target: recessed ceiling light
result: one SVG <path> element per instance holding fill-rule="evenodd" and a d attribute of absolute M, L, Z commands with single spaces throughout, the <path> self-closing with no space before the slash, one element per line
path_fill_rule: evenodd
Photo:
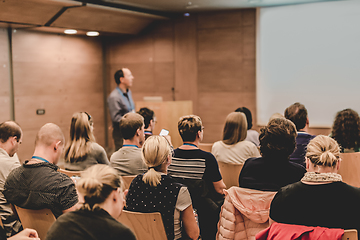
<path fill-rule="evenodd" d="M 95 31 L 90 31 L 85 34 L 88 36 L 99 36 L 99 32 Z"/>
<path fill-rule="evenodd" d="M 71 29 L 68 29 L 64 30 L 64 33 L 67 34 L 76 34 L 77 32 L 77 30 Z"/>

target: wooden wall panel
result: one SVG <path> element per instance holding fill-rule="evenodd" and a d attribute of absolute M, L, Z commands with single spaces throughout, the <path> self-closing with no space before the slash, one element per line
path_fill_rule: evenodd
<path fill-rule="evenodd" d="M 102 68 L 102 53 L 101 44 L 98 39 L 81 37 L 65 36 L 54 34 L 37 33 L 18 30 L 13 36 L 13 51 L 15 102 L 15 119 L 21 125 L 24 132 L 23 144 L 19 151 L 19 156 L 22 160 L 32 155 L 34 136 L 41 126 L 48 122 L 54 122 L 60 126 L 67 140 L 68 138 L 71 118 L 74 112 L 79 111 L 87 111 L 93 116 L 95 124 L 94 134 L 99 144 L 104 145 L 104 140 L 103 91 Z M 36 115 L 36 109 L 45 109 L 45 115 Z"/>
<path fill-rule="evenodd" d="M 0 107 L 0 122 L 6 121 L 11 119 L 10 112 L 10 99 L 9 76 L 9 51 L 8 36 L 7 29 L 0 28 Z"/>

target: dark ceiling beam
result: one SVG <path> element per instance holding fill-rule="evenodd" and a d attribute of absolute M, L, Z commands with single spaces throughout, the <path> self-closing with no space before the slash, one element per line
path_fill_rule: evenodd
<path fill-rule="evenodd" d="M 180 13 L 170 12 L 172 13 L 167 12 L 149 9 L 142 8 L 138 7 L 131 6 L 123 4 L 108 2 L 100 0 L 72 0 L 75 1 L 85 3 L 89 3 L 103 6 L 116 8 L 126 10 L 132 11 L 149 14 L 160 16 L 164 17 L 171 18 L 177 17 L 181 15 Z"/>
<path fill-rule="evenodd" d="M 48 26 L 47 27 L 51 26 L 51 24 L 57 20 L 67 9 L 79 7 L 86 6 L 86 3 L 84 3 L 80 6 L 74 6 L 64 7 L 57 12 L 49 21 L 44 24 L 44 26 Z"/>

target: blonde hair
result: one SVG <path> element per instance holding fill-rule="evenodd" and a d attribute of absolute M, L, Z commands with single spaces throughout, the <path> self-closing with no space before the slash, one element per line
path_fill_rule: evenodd
<path fill-rule="evenodd" d="M 93 211 L 94 209 L 99 208 L 99 204 L 103 203 L 107 198 L 113 190 L 117 190 L 119 187 L 122 192 L 121 180 L 115 169 L 107 165 L 103 164 L 98 164 L 90 167 L 83 172 L 82 172 L 80 180 L 77 181 L 76 185 L 77 191 L 83 196 L 85 201 L 83 204 L 82 209 L 85 209 Z"/>
<path fill-rule="evenodd" d="M 168 158 L 171 153 L 171 148 L 168 142 L 164 137 L 160 136 L 154 136 L 149 137 L 144 143 L 142 147 L 141 154 L 142 158 L 145 163 L 149 168 L 149 169 L 144 175 L 142 179 L 143 181 L 151 186 L 156 186 L 160 183 L 161 179 L 161 174 L 157 171 L 161 166 Z"/>
<path fill-rule="evenodd" d="M 179 134 L 180 134 L 183 141 L 188 141 L 192 142 L 196 140 L 197 133 L 202 130 L 202 122 L 200 117 L 195 115 L 188 115 L 180 118 L 180 120 L 178 122 L 178 128 Z"/>
<path fill-rule="evenodd" d="M 226 120 L 223 132 L 223 142 L 228 145 L 236 144 L 237 143 L 241 141 L 246 140 L 245 139 L 247 135 L 247 123 L 246 116 L 244 113 L 240 112 L 231 112 L 226 118 Z"/>
<path fill-rule="evenodd" d="M 333 139 L 327 136 L 322 135 L 318 135 L 308 143 L 306 157 L 309 158 L 312 163 L 316 166 L 323 166 L 334 167 L 340 159 L 340 149 L 338 143 Z"/>
<path fill-rule="evenodd" d="M 65 161 L 72 163 L 81 161 L 85 160 L 87 155 L 91 149 L 91 142 L 95 142 L 95 138 L 90 128 L 92 124 L 92 120 L 90 115 L 85 112 L 75 112 L 72 117 L 70 129 L 70 138 L 69 142 L 66 147 L 65 154 Z"/>

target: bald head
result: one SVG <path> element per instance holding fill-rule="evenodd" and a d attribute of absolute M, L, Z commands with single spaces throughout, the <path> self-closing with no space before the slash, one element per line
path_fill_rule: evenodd
<path fill-rule="evenodd" d="M 12 121 L 7 121 L 0 124 L 0 141 L 3 143 L 7 142 L 10 137 L 16 137 L 18 142 L 20 140 L 22 135 L 22 131 L 20 127 L 16 122 Z"/>
<path fill-rule="evenodd" d="M 36 136 L 35 143 L 35 147 L 40 146 L 50 146 L 55 142 L 61 141 L 63 145 L 65 141 L 65 140 L 64 136 L 60 128 L 60 127 L 53 123 L 48 123 L 41 127 L 40 129 Z"/>

